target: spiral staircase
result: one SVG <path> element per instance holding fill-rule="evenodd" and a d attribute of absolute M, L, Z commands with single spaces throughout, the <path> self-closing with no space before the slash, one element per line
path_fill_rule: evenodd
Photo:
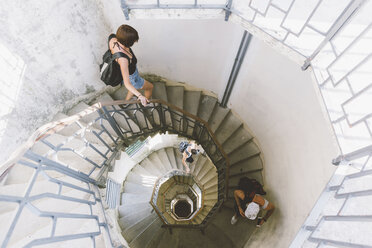
<path fill-rule="evenodd" d="M 243 247 L 255 229 L 255 222 L 239 221 L 236 226 L 229 227 L 233 212 L 233 192 L 241 176 L 247 176 L 263 183 L 262 173 L 263 163 L 261 152 L 255 140 L 238 117 L 229 109 L 220 107 L 216 98 L 209 93 L 191 89 L 186 84 L 167 84 L 163 82 L 154 82 L 153 103 L 144 108 L 134 101 L 124 109 L 121 101 L 126 93 L 125 87 L 120 87 L 110 95 L 105 93 L 90 103 L 81 102 L 64 114 L 57 114 L 54 122 L 41 127 L 9 161 L 1 176 L 0 199 L 5 203 L 1 205 L 2 230 L 0 239 L 3 247 L 30 247 L 44 244 L 48 247 L 190 247 L 194 246 L 213 247 Z M 196 156 L 188 174 L 184 171 L 178 146 L 179 142 L 186 139 L 193 139 L 202 145 L 202 153 Z M 118 211 L 116 215 L 112 215 L 113 209 Z M 176 212 L 186 214 L 180 217 Z"/>

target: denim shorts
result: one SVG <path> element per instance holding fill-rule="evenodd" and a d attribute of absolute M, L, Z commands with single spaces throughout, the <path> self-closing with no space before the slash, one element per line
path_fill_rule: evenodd
<path fill-rule="evenodd" d="M 140 89 L 142 88 L 144 84 L 144 80 L 139 74 L 137 68 L 136 68 L 135 72 L 133 74 L 129 75 L 129 78 L 131 83 L 136 89 Z"/>

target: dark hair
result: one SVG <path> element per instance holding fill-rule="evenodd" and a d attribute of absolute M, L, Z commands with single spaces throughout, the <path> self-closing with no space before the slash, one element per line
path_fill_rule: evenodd
<path fill-rule="evenodd" d="M 251 180 L 247 177 L 243 177 L 241 178 L 240 179 L 238 185 L 238 189 L 243 190 L 245 194 L 249 194 L 254 191 L 254 186 Z"/>
<path fill-rule="evenodd" d="M 133 44 L 139 40 L 138 32 L 132 27 L 128 25 L 121 25 L 118 29 L 116 33 L 116 37 L 118 41 L 122 44 L 127 47 L 131 47 Z"/>

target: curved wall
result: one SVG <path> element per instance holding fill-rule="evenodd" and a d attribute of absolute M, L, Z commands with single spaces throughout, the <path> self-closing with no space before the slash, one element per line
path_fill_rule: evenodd
<path fill-rule="evenodd" d="M 310 210 L 333 170 L 330 160 L 337 155 L 337 150 L 328 121 L 322 113 L 322 109 L 311 79 L 310 71 L 303 72 L 297 65 L 258 40 L 253 39 L 231 97 L 229 105 L 248 125 L 261 145 L 265 160 L 265 182 L 270 194 L 268 198 L 276 204 L 278 209 L 270 221 L 258 231 L 251 241 L 252 247 L 269 247 L 275 242 L 278 247 L 287 247 Z M 108 33 L 114 31 L 124 20 L 120 9 L 114 8 L 113 12 L 101 2 L 81 1 L 25 4 L 20 1 L 2 1 L 0 11 L 3 21 L 0 25 L 2 54 L 3 61 L 16 61 L 7 68 L 15 69 L 8 75 L 17 75 L 9 78 L 2 74 L 1 101 L 7 101 L 7 112 L 2 113 L 2 139 L 1 148 L 4 155 L 13 150 L 16 144 L 22 142 L 34 128 L 50 120 L 55 113 L 62 109 L 65 102 L 88 92 L 102 88 L 97 67 L 106 48 L 106 38 Z M 215 92 L 221 98 L 238 48 L 242 32 L 240 27 L 218 20 L 201 21 L 161 20 L 135 20 L 127 22 L 140 30 L 140 42 L 133 47 L 139 59 L 141 72 L 152 72 L 177 81 L 184 81 L 194 86 Z M 13 86 L 11 93 L 3 89 Z"/>

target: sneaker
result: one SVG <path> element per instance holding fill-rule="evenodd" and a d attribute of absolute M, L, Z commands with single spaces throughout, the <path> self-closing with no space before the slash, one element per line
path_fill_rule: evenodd
<path fill-rule="evenodd" d="M 237 223 L 238 219 L 235 215 L 234 215 L 231 220 L 231 224 L 234 225 Z"/>
<path fill-rule="evenodd" d="M 260 223 L 263 218 L 262 217 L 258 217 L 257 220 L 256 227 L 259 227 L 257 228 L 261 227 Z"/>

